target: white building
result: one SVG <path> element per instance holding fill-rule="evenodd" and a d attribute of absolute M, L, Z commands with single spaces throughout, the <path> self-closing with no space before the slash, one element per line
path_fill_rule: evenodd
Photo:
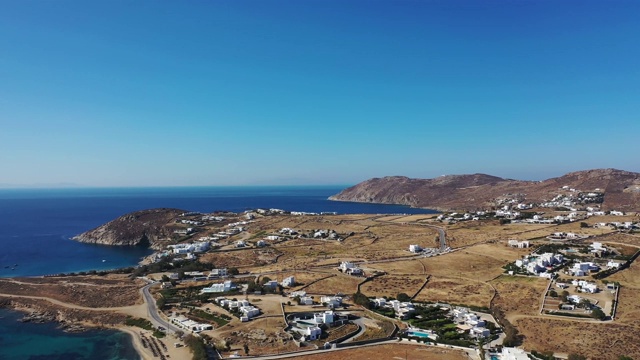
<path fill-rule="evenodd" d="M 313 305 L 314 302 L 312 298 L 307 296 L 303 296 L 299 298 L 299 304 L 302 305 Z"/>
<path fill-rule="evenodd" d="M 207 330 L 212 330 L 213 326 L 209 324 L 204 324 L 196 322 L 187 318 L 183 316 L 174 316 L 170 318 L 171 323 L 174 324 L 183 329 L 196 333 Z"/>
<path fill-rule="evenodd" d="M 409 251 L 413 253 L 418 253 L 422 251 L 422 248 L 418 245 L 410 245 L 409 247 Z"/>
<path fill-rule="evenodd" d="M 308 327 L 303 330 L 302 335 L 304 335 L 305 340 L 311 340 L 311 341 L 319 339 L 322 333 L 322 331 L 319 327 L 315 326 L 311 326 L 313 327 Z"/>
<path fill-rule="evenodd" d="M 320 300 L 322 304 L 326 304 L 329 308 L 335 308 L 341 306 L 342 302 L 342 298 L 337 296 L 322 296 Z"/>
<path fill-rule="evenodd" d="M 351 269 L 356 268 L 356 265 L 352 263 L 347 261 L 342 261 L 339 267 L 339 268 L 342 272 L 347 273 L 347 271 Z"/>
<path fill-rule="evenodd" d="M 250 319 L 260 314 L 260 310 L 253 306 L 249 305 L 247 306 L 241 306 L 239 309 L 241 313 L 249 319 Z"/>
<path fill-rule="evenodd" d="M 295 286 L 295 280 L 293 276 L 283 279 L 281 285 L 284 287 L 290 287 Z"/>
<path fill-rule="evenodd" d="M 223 283 L 216 284 L 212 284 L 208 287 L 206 287 L 201 290 L 201 294 L 210 293 L 218 293 L 230 291 L 236 288 L 235 284 L 232 283 L 232 281 L 228 280 Z"/>
<path fill-rule="evenodd" d="M 329 310 L 321 313 L 315 313 L 314 315 L 314 319 L 315 323 L 320 324 L 330 324 L 334 322 L 335 315 L 333 311 Z"/>
<path fill-rule="evenodd" d="M 379 308 L 382 307 L 383 307 L 387 304 L 386 299 L 382 298 L 377 298 L 373 300 L 375 306 Z"/>
<path fill-rule="evenodd" d="M 217 278 L 224 277 L 228 276 L 228 272 L 226 268 L 221 268 L 223 269 L 212 269 L 209 274 L 208 277 L 209 278 Z"/>
<path fill-rule="evenodd" d="M 610 260 L 609 262 L 608 260 L 607 267 L 612 268 L 619 268 L 621 264 L 621 263 L 616 262 L 612 260 Z"/>
<path fill-rule="evenodd" d="M 530 245 L 529 241 L 522 241 L 514 240 L 510 240 L 509 239 L 508 244 L 510 247 L 519 248 L 528 248 Z"/>

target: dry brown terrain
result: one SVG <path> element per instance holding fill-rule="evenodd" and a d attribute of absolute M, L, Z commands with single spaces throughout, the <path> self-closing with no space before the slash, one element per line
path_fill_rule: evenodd
<path fill-rule="evenodd" d="M 412 297 L 416 293 L 425 282 L 427 276 L 405 276 L 383 275 L 376 278 L 366 283 L 361 286 L 361 291 L 368 296 L 374 296 L 379 297 L 391 295 L 395 297 L 399 293 L 405 293 Z"/>
<path fill-rule="evenodd" d="M 358 284 L 364 280 L 363 278 L 340 274 L 338 276 L 325 279 L 317 282 L 303 289 L 308 293 L 312 294 L 333 295 L 339 293 L 348 294 L 352 294 L 356 293 Z"/>
<path fill-rule="evenodd" d="M 595 169 L 569 173 L 560 177 L 539 181 L 525 181 L 506 179 L 484 174 L 448 175 L 430 179 L 413 179 L 402 176 L 393 176 L 370 179 L 346 189 L 330 198 L 335 200 L 396 204 L 435 209 L 449 209 L 453 210 L 464 209 L 471 210 L 488 207 L 494 204 L 494 200 L 508 194 L 526 194 L 527 201 L 537 203 L 549 200 L 559 193 L 560 188 L 566 186 L 584 191 L 600 189 L 605 192 L 603 207 L 608 210 L 615 209 L 629 211 L 636 211 L 640 209 L 640 174 L 616 169 Z"/>
<path fill-rule="evenodd" d="M 341 360 L 345 359 L 356 360 L 385 359 L 413 359 L 436 360 L 468 360 L 468 356 L 463 352 L 459 350 L 448 349 L 404 344 L 386 344 L 382 345 L 370 346 L 356 349 L 352 349 L 329 352 L 315 355 L 300 355 L 297 359 L 314 360 Z"/>
<path fill-rule="evenodd" d="M 640 358 L 640 344 L 637 340 L 640 333 L 637 327 L 613 323 L 597 323 L 555 319 L 550 317 L 544 318 L 534 318 L 527 317 L 516 320 L 514 324 L 525 337 L 523 347 L 528 350 L 549 351 L 564 353 L 575 353 L 584 355 L 594 359 L 616 359 L 621 355 L 626 355 L 635 358 Z"/>
<path fill-rule="evenodd" d="M 506 315 L 508 319 L 517 315 L 535 315 L 539 314 L 539 310 L 544 292 L 547 286 L 549 281 L 543 278 L 512 276 L 504 275 L 490 282 L 496 290 L 497 294 L 492 302 L 492 306 L 501 309 Z"/>
<path fill-rule="evenodd" d="M 436 276 L 432 276 L 427 285 L 419 294 L 415 299 L 416 301 L 431 302 L 444 302 L 456 304 L 462 304 L 475 306 L 488 307 L 493 294 L 493 290 L 490 285 L 483 282 L 473 281 L 469 279 L 457 278 L 443 278 Z"/>
<path fill-rule="evenodd" d="M 6 294 L 47 297 L 63 302 L 88 307 L 100 308 L 105 307 L 120 307 L 141 304 L 142 300 L 139 290 L 141 283 L 122 276 L 110 275 L 110 278 L 98 279 L 91 277 L 79 277 L 27 279 L 0 279 L 0 294 Z"/>

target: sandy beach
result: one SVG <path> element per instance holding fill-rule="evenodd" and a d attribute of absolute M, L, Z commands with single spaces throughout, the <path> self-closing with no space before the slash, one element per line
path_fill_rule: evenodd
<path fill-rule="evenodd" d="M 130 334 L 132 337 L 134 347 L 140 356 L 142 360 L 148 360 L 159 359 L 159 356 L 154 357 L 150 348 L 145 348 L 143 344 L 142 337 L 145 337 L 150 340 L 153 336 L 151 331 L 144 330 L 137 328 L 125 326 L 119 326 L 114 329 Z M 162 354 L 166 356 L 167 359 L 188 359 L 192 357 L 190 350 L 184 346 L 176 348 L 173 343 L 179 343 L 184 345 L 183 342 L 171 335 L 167 335 L 165 338 L 159 339 L 165 344 L 167 349 L 166 351 L 162 350 Z"/>

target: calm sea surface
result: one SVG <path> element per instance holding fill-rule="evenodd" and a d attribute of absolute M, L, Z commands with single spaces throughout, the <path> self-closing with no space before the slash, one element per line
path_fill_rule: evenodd
<path fill-rule="evenodd" d="M 118 247 L 84 244 L 69 240 L 73 236 L 91 229 L 128 212 L 151 208 L 166 207 L 205 212 L 224 210 L 237 212 L 258 208 L 275 208 L 292 211 L 382 214 L 401 213 L 433 213 L 433 211 L 399 206 L 327 201 L 327 197 L 339 192 L 344 187 L 228 187 L 69 189 L 12 189 L 0 190 L 0 277 L 31 276 L 68 272 L 109 269 L 134 265 L 151 251 L 137 247 Z M 24 324 L 16 321 L 21 315 L 0 309 L 0 359 L 138 359 L 127 334 L 111 331 L 92 331 L 80 334 L 67 334 L 56 329 L 55 324 Z"/>

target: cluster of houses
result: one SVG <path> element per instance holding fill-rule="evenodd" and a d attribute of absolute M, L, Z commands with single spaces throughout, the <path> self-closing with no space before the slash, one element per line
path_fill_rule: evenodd
<path fill-rule="evenodd" d="M 388 300 L 384 298 L 377 298 L 372 301 L 376 308 L 384 308 L 393 309 L 396 315 L 396 317 L 402 320 L 408 320 L 414 315 L 415 311 L 415 305 L 410 302 L 402 302 L 398 300 Z"/>
<path fill-rule="evenodd" d="M 204 222 L 195 220 L 191 220 L 183 219 L 178 221 L 180 222 L 178 223 L 184 224 L 198 226 L 203 226 L 204 224 Z"/>
<path fill-rule="evenodd" d="M 226 268 L 221 269 L 213 269 L 207 274 L 198 271 L 184 272 L 184 280 L 189 281 L 207 281 L 214 280 L 228 276 L 228 272 Z M 168 273 L 168 279 L 176 281 L 181 279 L 179 273 Z M 169 285 L 165 285 L 165 287 L 170 287 Z"/>
<path fill-rule="evenodd" d="M 484 211 L 478 211 L 474 213 L 466 213 L 460 214 L 455 212 L 450 214 L 442 214 L 436 217 L 436 220 L 451 223 L 455 223 L 461 221 L 478 221 L 482 217 L 488 214 Z"/>
<path fill-rule="evenodd" d="M 290 331 L 302 335 L 301 341 L 311 341 L 319 339 L 322 334 L 321 326 L 325 325 L 330 327 L 341 318 L 331 310 L 326 310 L 328 311 L 310 314 L 302 314 L 298 317 L 295 317 L 291 323 Z"/>
<path fill-rule="evenodd" d="M 342 272 L 349 275 L 356 276 L 363 276 L 364 274 L 363 270 L 353 263 L 346 261 L 342 261 L 338 269 Z"/>
<path fill-rule="evenodd" d="M 596 283 L 583 280 L 578 280 L 574 279 L 573 281 L 572 279 L 572 285 L 576 287 L 580 292 L 589 293 L 595 293 L 599 292 L 599 289 Z"/>
<path fill-rule="evenodd" d="M 522 259 L 516 260 L 515 265 L 526 270 L 529 274 L 537 275 L 543 277 L 551 278 L 554 274 L 549 271 L 561 264 L 565 261 L 563 254 L 545 253 L 540 255 L 531 255 Z"/>
<path fill-rule="evenodd" d="M 230 300 L 223 297 L 219 297 L 214 300 L 216 304 L 231 311 L 232 313 L 236 311 L 240 313 L 240 319 L 242 322 L 246 322 L 255 317 L 260 315 L 260 309 L 254 306 L 247 300 Z"/>
<path fill-rule="evenodd" d="M 169 318 L 170 322 L 180 328 L 194 333 L 198 333 L 202 331 L 208 330 L 212 330 L 213 328 L 212 324 L 199 323 L 188 318 L 182 315 L 178 316 L 174 314 Z"/>
<path fill-rule="evenodd" d="M 548 236 L 547 235 L 547 239 L 554 241 L 575 240 L 583 239 L 588 237 L 589 236 L 580 235 L 575 233 L 569 232 L 555 232 Z"/>
<path fill-rule="evenodd" d="M 626 222 L 613 222 L 605 223 L 603 222 L 594 224 L 594 228 L 609 228 L 615 230 L 636 230 L 640 229 L 640 224 L 633 222 L 628 221 Z"/>
<path fill-rule="evenodd" d="M 198 241 L 200 242 L 188 243 L 184 243 L 172 245 L 168 245 L 167 248 L 170 249 L 173 254 L 177 254 L 198 253 L 207 251 L 210 249 L 211 245 L 209 241 Z"/>
<path fill-rule="evenodd" d="M 485 338 L 490 336 L 490 330 L 486 326 L 486 321 L 481 319 L 476 313 L 470 311 L 470 309 L 465 307 L 456 307 L 451 310 L 451 315 L 455 323 L 458 324 L 458 328 L 462 330 L 468 330 L 471 337 L 478 338 Z"/>
<path fill-rule="evenodd" d="M 288 294 L 290 298 L 297 298 L 299 305 L 314 305 L 315 303 L 314 299 L 307 295 L 305 291 L 299 290 L 301 291 L 294 291 Z M 322 296 L 320 299 L 320 303 L 329 308 L 334 309 L 342 306 L 342 297 L 338 296 Z"/>
<path fill-rule="evenodd" d="M 409 246 L 409 250 L 411 253 L 424 255 L 425 257 L 429 257 L 440 254 L 440 248 L 422 248 L 420 245 L 414 244 L 410 245 Z M 446 247 L 445 252 L 446 252 L 450 251 L 450 247 Z"/>
<path fill-rule="evenodd" d="M 469 331 L 469 336 L 476 338 L 485 338 L 490 336 L 490 331 L 486 326 L 486 321 L 482 319 L 477 313 L 472 312 L 469 308 L 463 307 L 452 307 L 446 304 L 446 309 L 449 310 L 449 315 L 460 331 Z M 376 308 L 384 308 L 393 309 L 398 319 L 407 320 L 413 317 L 416 312 L 415 304 L 408 302 L 403 302 L 396 300 L 387 300 L 384 298 L 377 298 L 371 301 Z M 430 306 L 442 306 L 442 304 L 436 304 Z"/>

